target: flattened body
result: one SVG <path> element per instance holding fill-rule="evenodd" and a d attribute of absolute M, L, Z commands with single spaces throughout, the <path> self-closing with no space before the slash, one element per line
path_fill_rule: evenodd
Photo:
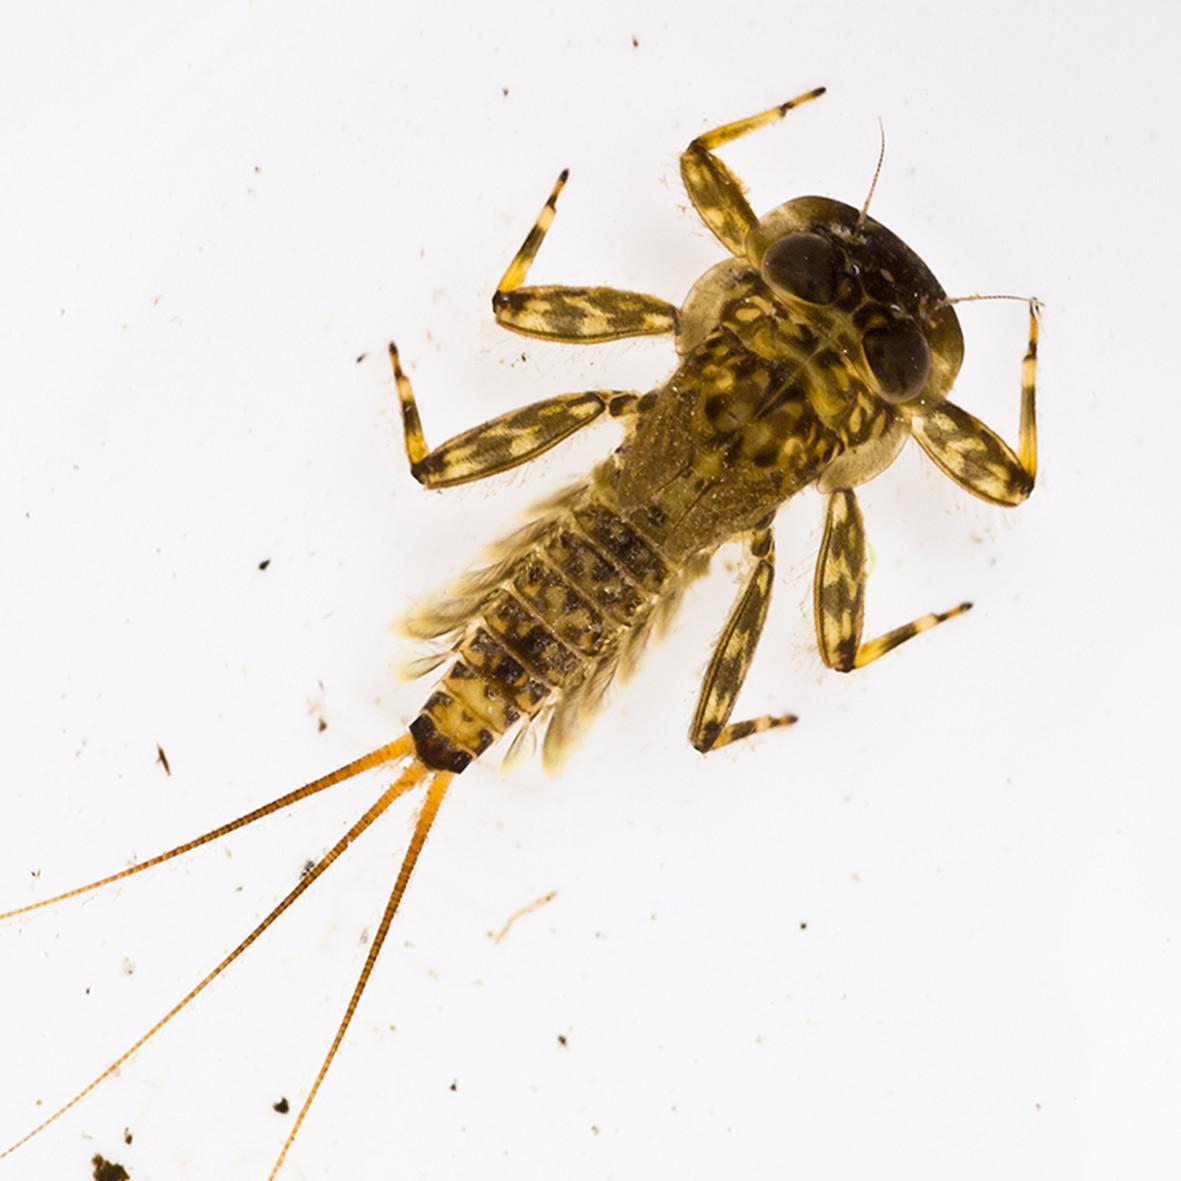
<path fill-rule="evenodd" d="M 436 486 L 492 474 L 538 454 L 604 412 L 627 420 L 624 441 L 588 482 L 499 549 L 496 564 L 469 576 L 414 627 L 419 635 L 456 635 L 457 661 L 414 725 L 421 756 L 429 765 L 451 770 L 472 759 L 511 727 L 547 717 L 546 762 L 588 716 L 617 669 L 630 666 L 644 639 L 723 543 L 744 538 L 756 564 L 708 672 L 690 737 L 703 750 L 792 719 L 787 715 L 727 724 L 765 617 L 775 570 L 769 526 L 781 504 L 812 483 L 829 499 L 829 524 L 817 574 L 816 611 L 820 656 L 833 669 L 857 668 L 967 607 L 929 615 L 863 644 L 861 634 L 865 587 L 864 534 L 853 489 L 887 468 L 911 434 L 952 479 L 993 502 L 1013 504 L 1028 495 L 1034 477 L 1033 368 L 1036 358 L 1036 307 L 1031 304 L 1031 341 L 1023 371 L 1022 447 L 1020 457 L 978 421 L 946 401 L 963 359 L 963 340 L 954 309 L 927 266 L 902 240 L 863 211 L 825 197 L 798 197 L 756 220 L 737 183 L 712 150 L 822 94 L 820 89 L 694 140 L 681 161 L 693 204 L 732 256 L 702 276 L 679 311 L 652 296 L 606 288 L 520 286 L 555 212 L 563 172 L 492 301 L 500 322 L 526 334 L 582 342 L 675 331 L 679 362 L 668 381 L 647 395 L 618 390 L 565 394 L 475 428 L 427 454 L 415 420 L 406 429 L 415 474 Z M 405 413 L 414 412 L 412 393 L 394 358 Z"/>

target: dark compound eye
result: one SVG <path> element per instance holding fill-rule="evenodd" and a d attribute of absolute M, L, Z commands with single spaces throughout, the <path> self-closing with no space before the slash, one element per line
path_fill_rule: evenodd
<path fill-rule="evenodd" d="M 930 352 L 925 338 L 916 325 L 907 321 L 899 321 L 866 333 L 863 339 L 864 352 L 882 395 L 891 401 L 903 401 L 917 394 L 925 384 L 931 368 Z"/>
<path fill-rule="evenodd" d="M 770 245 L 764 254 L 762 262 L 763 273 L 769 281 L 807 302 L 820 305 L 831 303 L 835 297 L 840 268 L 837 251 L 828 239 L 817 234 L 805 232 L 787 234 Z"/>

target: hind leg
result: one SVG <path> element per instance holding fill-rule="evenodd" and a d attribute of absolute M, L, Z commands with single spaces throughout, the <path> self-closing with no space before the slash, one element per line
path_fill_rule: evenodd
<path fill-rule="evenodd" d="M 764 716 L 737 723 L 729 723 L 729 718 L 752 661 L 766 616 L 774 577 L 774 543 L 770 529 L 761 529 L 752 536 L 750 549 L 757 562 L 738 601 L 732 610 L 717 644 L 703 683 L 690 731 L 690 740 L 697 750 L 706 753 L 748 736 L 779 726 L 792 724 L 797 720 L 794 715 Z"/>

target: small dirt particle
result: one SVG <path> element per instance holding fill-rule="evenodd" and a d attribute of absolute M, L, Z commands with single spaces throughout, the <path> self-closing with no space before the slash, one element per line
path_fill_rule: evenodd
<path fill-rule="evenodd" d="M 117 1163 L 108 1161 L 100 1154 L 96 1154 L 92 1159 L 93 1173 L 93 1181 L 130 1181 L 130 1175 L 122 1165 Z"/>

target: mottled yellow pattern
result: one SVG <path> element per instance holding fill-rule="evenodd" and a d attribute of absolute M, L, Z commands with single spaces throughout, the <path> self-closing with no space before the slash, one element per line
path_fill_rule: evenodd
<path fill-rule="evenodd" d="M 523 244 L 507 268 L 491 301 L 497 322 L 517 332 L 538 338 L 571 342 L 593 343 L 633 336 L 676 332 L 677 308 L 658 297 L 599 286 L 521 286 L 555 217 L 557 199 L 567 180 L 569 171 L 563 170 Z"/>
<path fill-rule="evenodd" d="M 514 331 L 551 340 L 588 343 L 644 334 L 675 335 L 679 362 L 669 379 L 649 394 L 620 390 L 568 393 L 510 412 L 428 451 L 411 385 L 391 347 L 411 470 L 427 487 L 444 487 L 501 472 L 540 455 L 604 413 L 625 420 L 625 439 L 588 481 L 546 508 L 535 522 L 499 546 L 491 564 L 466 576 L 448 596 L 415 609 L 407 623 L 416 635 L 450 637 L 456 660 L 421 717 L 422 739 L 441 769 L 458 769 L 511 727 L 546 722 L 546 764 L 556 764 L 596 707 L 615 674 L 632 666 L 645 640 L 720 546 L 735 539 L 747 543 L 754 563 L 709 664 L 689 733 L 703 752 L 795 719 L 788 714 L 729 722 L 766 618 L 774 576 L 772 521 L 781 504 L 814 483 L 828 499 L 813 592 L 817 644 L 823 663 L 841 672 L 858 668 L 969 607 L 928 614 L 864 642 L 867 540 L 855 488 L 888 468 L 909 436 L 961 487 L 996 504 L 1016 505 L 1032 491 L 1036 470 L 1035 390 L 1038 304 L 1031 300 L 1029 345 L 1022 365 L 1019 451 L 947 398 L 963 361 L 963 340 L 955 310 L 922 259 L 863 209 L 821 197 L 796 198 L 758 218 L 716 150 L 824 93 L 822 88 L 694 138 L 681 156 L 681 175 L 696 211 L 731 256 L 701 277 L 679 310 L 657 296 L 599 286 L 524 285 L 553 219 L 567 173 L 563 172 L 492 297 L 497 321 Z"/>
<path fill-rule="evenodd" d="M 862 644 L 866 582 L 866 544 L 863 518 L 852 489 L 834 491 L 829 498 L 825 530 L 819 553 L 814 584 L 814 610 L 818 649 L 825 664 L 838 671 L 846 672 L 865 666 L 907 640 L 970 609 L 971 603 L 962 603 L 949 611 L 927 614 Z"/>

